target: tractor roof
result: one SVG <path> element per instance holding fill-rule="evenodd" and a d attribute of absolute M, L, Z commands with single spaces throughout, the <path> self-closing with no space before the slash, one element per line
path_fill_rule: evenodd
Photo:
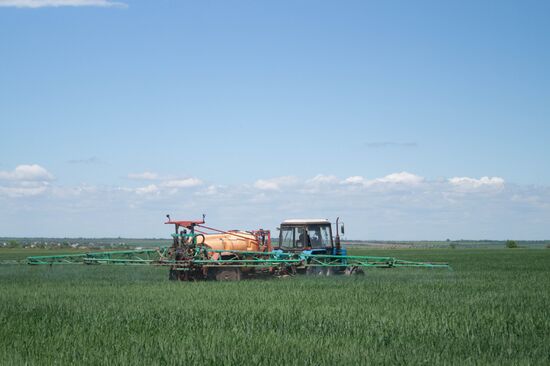
<path fill-rule="evenodd" d="M 281 225 L 291 225 L 310 224 L 330 224 L 330 221 L 326 219 L 287 219 L 289 220 L 284 220 Z"/>

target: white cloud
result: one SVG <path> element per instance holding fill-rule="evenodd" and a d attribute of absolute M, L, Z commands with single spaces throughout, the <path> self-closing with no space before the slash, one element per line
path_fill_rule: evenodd
<path fill-rule="evenodd" d="M 195 193 L 196 195 L 201 196 L 215 196 L 220 194 L 220 186 L 213 185 L 209 185 L 209 186 L 202 190 Z"/>
<path fill-rule="evenodd" d="M 130 179 L 137 180 L 155 180 L 159 178 L 158 174 L 157 173 L 149 172 L 144 172 L 142 173 L 134 173 L 128 174 L 128 178 Z"/>
<path fill-rule="evenodd" d="M 447 180 L 453 186 L 461 190 L 474 190 L 482 188 L 495 188 L 499 189 L 504 187 L 505 182 L 503 178 L 497 177 L 489 177 L 485 176 L 478 179 L 474 178 L 466 177 L 454 177 Z"/>
<path fill-rule="evenodd" d="M 279 177 L 267 179 L 263 179 L 257 180 L 254 184 L 254 188 L 261 190 L 269 190 L 276 191 L 280 190 L 285 187 L 291 186 L 297 183 L 298 181 L 296 177 L 288 176 L 282 176 L 284 177 Z"/>
<path fill-rule="evenodd" d="M 34 196 L 45 193 L 49 187 L 50 183 L 54 178 L 54 176 L 44 168 L 37 164 L 25 165 L 26 164 L 17 166 L 13 171 L 0 171 L 0 196 L 5 196 L 14 198 L 21 197 Z"/>
<path fill-rule="evenodd" d="M 0 187 L 0 196 L 6 196 L 15 198 L 20 197 L 35 196 L 44 193 L 48 187 L 45 185 L 38 185 L 40 186 L 30 187 Z"/>
<path fill-rule="evenodd" d="M 155 194 L 159 192 L 159 189 L 157 185 L 153 184 L 143 187 L 140 187 L 135 189 L 135 192 L 140 195 L 153 194 Z"/>
<path fill-rule="evenodd" d="M 198 186 L 202 184 L 202 180 L 195 178 L 185 178 L 187 179 L 182 179 L 168 180 L 160 184 L 164 187 L 171 188 L 187 188 L 194 187 Z"/>
<path fill-rule="evenodd" d="M 330 189 L 334 189 L 336 185 L 340 182 L 336 176 L 332 175 L 327 175 L 319 174 L 314 177 L 305 181 L 304 186 L 303 192 L 312 194 L 317 193 Z"/>
<path fill-rule="evenodd" d="M 366 180 L 364 177 L 360 176 L 350 176 L 342 181 L 341 183 L 347 185 L 365 185 L 367 181 Z"/>
<path fill-rule="evenodd" d="M 118 188 L 119 191 L 124 192 L 132 192 L 142 196 L 148 195 L 151 196 L 151 195 L 158 196 L 173 195 L 178 193 L 179 189 L 184 188 L 191 188 L 199 186 L 203 183 L 200 179 L 194 178 L 185 178 L 187 179 L 171 180 L 166 180 L 156 184 L 150 184 L 142 187 L 134 188 L 122 187 Z"/>
<path fill-rule="evenodd" d="M 49 181 L 53 180 L 54 176 L 44 168 L 36 164 L 30 165 L 20 165 L 16 167 L 13 171 L 0 171 L 0 180 L 17 181 Z"/>
<path fill-rule="evenodd" d="M 111 7 L 126 8 L 128 5 L 122 2 L 106 0 L 0 0 L 0 7 L 34 8 L 53 7 L 81 7 L 85 6 L 92 7 Z"/>
<path fill-rule="evenodd" d="M 204 182 L 197 178 L 176 179 L 159 177 L 157 181 L 146 182 L 138 187 L 129 184 L 125 187 L 101 186 L 80 186 L 64 187 L 49 181 L 14 180 L 15 177 L 48 177 L 47 173 L 30 174 L 34 169 L 15 170 L 1 173 L 4 180 L 0 181 L 0 231 L 8 232 L 32 215 L 43 228 L 46 221 L 62 233 L 65 228 L 64 222 L 94 222 L 98 235 L 104 235 L 104 228 L 111 227 L 114 233 L 133 234 L 133 228 L 111 226 L 111 220 L 118 215 L 140 223 L 135 229 L 153 228 L 151 233 L 162 235 L 164 227 L 157 225 L 158 212 L 168 212 L 183 218 L 206 213 L 214 227 L 249 229 L 261 227 L 274 229 L 284 218 L 314 216 L 333 218 L 340 215 L 346 222 L 350 238 L 408 239 L 437 238 L 443 239 L 521 237 L 527 238 L 548 237 L 550 233 L 546 225 L 550 218 L 550 187 L 520 186 L 506 183 L 499 177 L 457 177 L 441 180 L 426 179 L 410 173 L 400 172 L 369 180 L 356 174 L 345 179 L 330 175 L 318 175 L 305 180 L 294 177 L 278 177 L 231 185 L 220 185 L 216 182 Z M 81 221 L 75 219 L 80 214 Z"/>
<path fill-rule="evenodd" d="M 307 183 L 314 184 L 334 184 L 339 182 L 337 181 L 339 181 L 337 177 L 333 175 L 324 175 L 320 174 L 307 181 Z"/>
<path fill-rule="evenodd" d="M 139 194 L 158 193 L 164 193 L 173 194 L 177 193 L 179 189 L 197 187 L 202 185 L 204 183 L 200 179 L 193 177 L 178 179 L 160 176 L 156 173 L 147 171 L 142 173 L 136 173 L 128 174 L 128 178 L 133 180 L 148 181 L 157 181 L 157 183 L 135 189 L 129 188 L 126 190 L 135 192 Z M 122 188 L 124 191 L 126 188 Z"/>
<path fill-rule="evenodd" d="M 51 191 L 54 196 L 58 198 L 68 198 L 77 199 L 79 196 L 83 196 L 96 193 L 96 192 L 103 193 L 101 189 L 95 186 L 86 184 L 82 184 L 78 186 L 66 187 L 61 187 L 55 186 L 51 187 Z"/>
<path fill-rule="evenodd" d="M 382 178 L 375 179 L 376 182 L 385 183 L 405 184 L 414 185 L 424 182 L 424 178 L 417 175 L 406 172 L 401 172 L 390 174 Z"/>
<path fill-rule="evenodd" d="M 341 184 L 345 185 L 358 186 L 370 187 L 375 185 L 380 186 L 388 185 L 392 186 L 399 185 L 417 185 L 423 182 L 424 178 L 417 175 L 406 172 L 400 172 L 398 173 L 393 173 L 380 178 L 368 180 L 361 176 L 351 176 L 343 180 Z"/>

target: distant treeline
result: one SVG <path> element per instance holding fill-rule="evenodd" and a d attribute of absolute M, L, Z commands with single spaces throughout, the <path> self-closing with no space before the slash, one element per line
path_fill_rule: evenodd
<path fill-rule="evenodd" d="M 112 248 L 121 249 L 129 249 L 139 247 L 157 247 L 170 245 L 171 240 L 163 239 L 153 239 L 115 238 L 31 238 L 22 238 L 0 237 L 0 247 L 17 248 L 70 248 L 68 247 L 77 248 L 108 249 Z"/>
<path fill-rule="evenodd" d="M 500 245 L 504 244 L 507 240 L 462 240 L 444 240 L 436 241 L 424 240 L 404 241 L 382 240 L 346 240 L 346 242 L 353 243 L 371 243 L 392 244 L 396 244 L 400 243 L 405 244 L 447 244 L 451 243 L 466 244 L 495 244 Z M 516 240 L 518 244 L 531 245 L 539 245 L 550 244 L 550 240 Z"/>
<path fill-rule="evenodd" d="M 533 247 L 550 248 L 550 240 L 468 240 L 455 240 L 433 241 L 424 240 L 414 241 L 396 241 L 374 240 L 370 240 L 366 241 L 362 240 L 345 240 L 344 243 L 350 245 L 389 245 L 415 247 L 425 247 L 434 248 L 439 247 L 462 248 L 502 247 L 509 246 L 510 242 L 512 242 L 519 247 Z"/>

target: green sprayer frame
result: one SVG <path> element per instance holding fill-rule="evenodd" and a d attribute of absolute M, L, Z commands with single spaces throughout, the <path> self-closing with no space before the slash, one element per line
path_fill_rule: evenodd
<path fill-rule="evenodd" d="M 141 265 L 176 266 L 178 270 L 184 270 L 188 268 L 207 267 L 238 267 L 267 268 L 281 266 L 291 266 L 301 268 L 319 267 L 323 268 L 336 267 L 340 269 L 351 268 L 383 268 L 406 267 L 439 268 L 451 268 L 447 263 L 418 262 L 402 260 L 391 257 L 365 256 L 344 256 L 281 252 L 276 251 L 268 252 L 213 250 L 206 247 L 198 247 L 194 249 L 194 253 L 189 259 L 181 260 L 175 260 L 170 254 L 170 247 L 136 250 L 93 252 L 78 254 L 57 255 L 47 256 L 31 256 L 27 258 L 27 263 L 31 265 L 108 264 L 121 265 Z M 220 254 L 218 259 L 211 258 L 214 253 Z"/>

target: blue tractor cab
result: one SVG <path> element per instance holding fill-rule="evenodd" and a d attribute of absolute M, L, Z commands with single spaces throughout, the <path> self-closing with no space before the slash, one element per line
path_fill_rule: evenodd
<path fill-rule="evenodd" d="M 339 229 L 338 218 L 336 221 L 336 235 L 333 239 L 333 234 L 331 222 L 326 219 L 290 219 L 282 222 L 280 226 L 279 240 L 276 249 L 287 252 L 302 252 L 306 254 L 325 255 L 347 255 L 346 250 L 340 246 Z M 344 234 L 343 224 L 340 228 Z"/>

